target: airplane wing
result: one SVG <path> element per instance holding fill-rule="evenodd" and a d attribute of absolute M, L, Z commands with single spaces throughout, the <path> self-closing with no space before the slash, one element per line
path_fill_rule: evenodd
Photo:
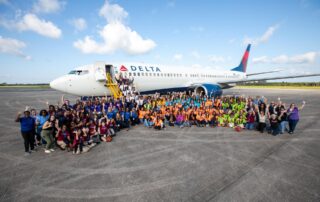
<path fill-rule="evenodd" d="M 320 73 L 316 73 L 318 74 L 304 74 L 300 75 L 284 76 L 272 77 L 258 78 L 246 79 L 235 81 L 230 81 L 224 82 L 218 83 L 222 85 L 225 84 L 232 84 L 248 82 L 257 81 L 275 80 L 281 79 L 298 78 L 303 77 L 307 77 L 320 76 Z"/>
<path fill-rule="evenodd" d="M 268 71 L 264 72 L 260 72 L 248 74 L 248 73 L 245 75 L 249 76 L 258 75 L 271 73 L 283 71 L 282 69 L 280 69 L 276 70 Z"/>

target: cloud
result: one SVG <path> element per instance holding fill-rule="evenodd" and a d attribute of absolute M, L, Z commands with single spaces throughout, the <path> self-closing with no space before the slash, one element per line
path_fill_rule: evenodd
<path fill-rule="evenodd" d="M 100 43 L 95 41 L 91 36 L 87 36 L 83 39 L 78 40 L 74 42 L 74 46 L 84 53 L 88 54 L 92 53 L 101 54 L 109 54 L 114 52 L 120 50 L 132 55 L 146 53 L 152 50 L 156 45 L 154 41 L 150 39 L 143 39 L 138 33 L 127 26 L 123 22 L 128 15 L 128 13 L 121 7 L 117 4 L 111 4 L 107 0 L 99 12 L 99 16 L 106 18 L 107 24 L 99 31 L 99 35 L 103 41 Z"/>
<path fill-rule="evenodd" d="M 221 56 L 211 55 L 213 56 L 209 56 L 209 61 L 213 62 L 214 63 L 224 62 L 225 60 L 225 58 Z"/>
<path fill-rule="evenodd" d="M 173 58 L 175 60 L 182 60 L 183 56 L 182 54 L 178 53 L 174 55 Z"/>
<path fill-rule="evenodd" d="M 0 0 L 0 4 L 2 4 L 9 5 L 9 1 L 7 0 Z"/>
<path fill-rule="evenodd" d="M 24 16 L 21 21 L 17 22 L 14 26 L 20 31 L 33 31 L 41 35 L 52 38 L 59 38 L 61 35 L 61 30 L 51 22 L 46 20 L 40 19 L 34 14 L 29 13 L 29 14 L 24 15 Z"/>
<path fill-rule="evenodd" d="M 193 51 L 191 52 L 191 56 L 192 56 L 197 59 L 199 59 L 201 56 L 199 52 L 197 51 Z"/>
<path fill-rule="evenodd" d="M 4 37 L 0 36 L 0 52 L 3 53 L 9 54 L 24 58 L 30 61 L 31 57 L 23 53 L 21 50 L 22 49 L 26 47 L 26 44 L 23 42 L 15 39 L 9 38 L 3 38 Z"/>
<path fill-rule="evenodd" d="M 105 3 L 101 9 L 100 8 L 99 15 L 103 17 L 107 20 L 108 23 L 112 23 L 123 22 L 123 21 L 128 15 L 128 13 L 121 7 L 117 4 L 111 4 L 106 0 Z"/>
<path fill-rule="evenodd" d="M 64 7 L 65 3 L 65 2 L 57 0 L 38 0 L 38 1 L 34 3 L 33 7 L 33 11 L 36 13 L 55 13 L 59 11 Z"/>
<path fill-rule="evenodd" d="M 60 37 L 62 33 L 60 29 L 55 25 L 52 22 L 41 19 L 36 15 L 31 13 L 26 13 L 21 19 L 20 15 L 18 16 L 19 20 L 15 21 L 16 20 L 12 20 L 0 19 L 0 25 L 1 25 L 9 29 L 15 29 L 19 31 L 32 31 L 44 36 L 52 38 L 58 38 Z"/>
<path fill-rule="evenodd" d="M 256 46 L 262 43 L 266 43 L 274 33 L 279 27 L 279 24 L 272 26 L 270 26 L 262 36 L 255 38 L 245 37 L 243 41 L 243 45 L 244 43 L 245 45 L 250 43 L 251 44 L 256 45 Z"/>
<path fill-rule="evenodd" d="M 263 56 L 255 58 L 252 59 L 253 63 L 268 63 L 269 61 L 268 57 L 266 56 Z"/>
<path fill-rule="evenodd" d="M 311 64 L 315 63 L 316 59 L 320 56 L 320 53 L 319 52 L 311 51 L 312 52 L 307 52 L 302 54 L 291 56 L 291 57 L 284 54 L 271 58 L 266 57 L 268 56 L 257 57 L 259 58 L 253 58 L 253 63 L 264 63 L 283 64 Z"/>
<path fill-rule="evenodd" d="M 82 31 L 86 29 L 87 28 L 87 24 L 85 19 L 82 18 L 79 18 L 71 20 L 71 26 L 72 24 L 77 31 Z"/>

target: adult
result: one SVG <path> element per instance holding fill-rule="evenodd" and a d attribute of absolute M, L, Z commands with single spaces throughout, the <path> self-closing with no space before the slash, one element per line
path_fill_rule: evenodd
<path fill-rule="evenodd" d="M 20 112 L 19 111 L 15 120 L 16 122 L 20 122 L 21 129 L 21 133 L 24 140 L 25 154 L 25 155 L 29 155 L 34 149 L 34 138 L 35 120 L 30 116 L 30 112 L 28 108 L 26 108 L 24 112 L 24 117 L 21 117 L 22 113 Z M 30 147 L 31 151 L 29 149 Z"/>
<path fill-rule="evenodd" d="M 47 111 L 48 110 L 42 109 L 38 115 L 36 117 L 36 138 L 38 142 L 38 145 L 41 145 L 41 142 L 44 144 L 47 143 L 43 140 L 41 141 L 41 134 L 42 128 L 45 122 L 49 119 L 49 115 Z"/>
<path fill-rule="evenodd" d="M 53 135 L 56 128 L 60 128 L 56 126 L 58 125 L 58 124 L 56 120 L 54 115 L 51 115 L 49 119 L 44 124 L 42 128 L 41 135 L 43 139 L 47 142 L 45 150 L 45 153 L 50 153 L 54 151 L 53 146 L 54 148 L 54 137 Z"/>
<path fill-rule="evenodd" d="M 289 130 L 289 134 L 293 134 L 297 124 L 299 120 L 299 110 L 301 110 L 303 109 L 305 105 L 305 101 L 303 101 L 301 106 L 299 107 L 298 107 L 293 103 L 292 103 L 287 111 L 288 116 Z"/>

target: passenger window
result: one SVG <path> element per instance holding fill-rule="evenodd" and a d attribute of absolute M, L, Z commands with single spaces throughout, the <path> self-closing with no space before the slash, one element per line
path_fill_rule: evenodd
<path fill-rule="evenodd" d="M 144 76 L 144 73 L 141 73 L 141 76 Z"/>
<path fill-rule="evenodd" d="M 140 73 L 138 71 L 137 76 L 140 76 Z"/>
<path fill-rule="evenodd" d="M 132 74 L 133 73 L 129 72 L 129 76 L 132 76 Z"/>
<path fill-rule="evenodd" d="M 136 76 L 136 73 L 134 71 L 133 76 Z"/>

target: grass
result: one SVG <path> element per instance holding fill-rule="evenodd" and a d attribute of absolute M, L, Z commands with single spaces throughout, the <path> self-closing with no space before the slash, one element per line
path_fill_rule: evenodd
<path fill-rule="evenodd" d="M 0 85 L 0 88 L 33 88 L 46 89 L 51 87 L 48 85 Z"/>
<path fill-rule="evenodd" d="M 267 89 L 305 89 L 316 90 L 320 90 L 320 86 L 280 86 L 282 85 L 276 86 L 260 85 L 245 85 L 243 86 L 236 86 L 236 88 L 242 88 L 240 89 L 250 88 Z"/>

